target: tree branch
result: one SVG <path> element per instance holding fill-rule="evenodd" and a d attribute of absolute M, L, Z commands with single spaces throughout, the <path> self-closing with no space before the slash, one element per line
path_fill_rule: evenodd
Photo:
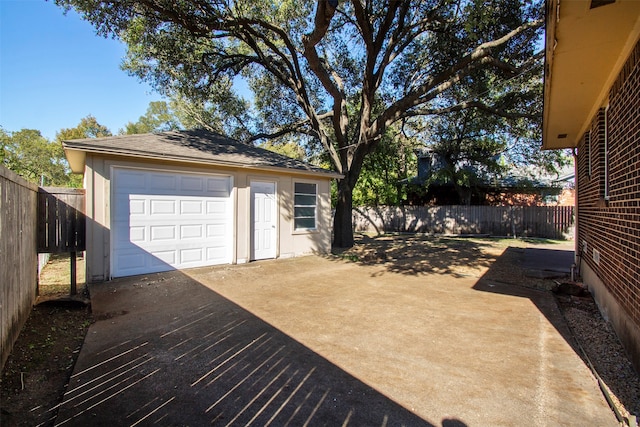
<path fill-rule="evenodd" d="M 252 143 L 258 140 L 265 139 L 272 139 L 291 133 L 303 133 L 313 135 L 313 132 L 305 129 L 310 123 L 309 120 L 304 120 L 299 122 L 284 126 L 274 132 L 262 132 L 252 135 L 248 138 L 243 141 L 245 143 Z"/>
<path fill-rule="evenodd" d="M 486 104 L 479 101 L 464 101 L 452 106 L 439 108 L 412 110 L 406 112 L 402 117 L 404 118 L 431 115 L 441 115 L 473 108 L 484 111 L 491 114 L 506 118 L 513 119 L 520 118 L 535 119 L 539 118 L 539 115 L 513 112 L 506 111 Z"/>
<path fill-rule="evenodd" d="M 394 103 L 372 124 L 370 137 L 381 133 L 388 126 L 402 117 L 404 112 L 415 106 L 428 102 L 457 82 L 463 77 L 487 61 L 487 57 L 491 54 L 491 49 L 502 45 L 523 32 L 543 25 L 543 20 L 536 20 L 524 24 L 495 40 L 483 43 L 462 58 L 455 64 L 427 80 L 424 84 L 410 92 Z"/>
<path fill-rule="evenodd" d="M 310 68 L 333 99 L 333 118 L 335 135 L 339 146 L 345 144 L 346 138 L 345 138 L 348 121 L 345 104 L 345 96 L 338 86 L 340 81 L 336 83 L 333 82 L 329 73 L 323 66 L 315 47 L 320 41 L 325 36 L 336 10 L 337 0 L 320 0 L 316 9 L 315 24 L 314 30 L 309 34 L 303 36 L 302 40 L 304 48 L 304 55 Z M 323 145 L 330 155 L 337 168 L 342 169 L 340 158 L 334 147 L 321 132 L 320 123 L 310 116 L 312 120 L 312 125 L 320 135 Z"/>

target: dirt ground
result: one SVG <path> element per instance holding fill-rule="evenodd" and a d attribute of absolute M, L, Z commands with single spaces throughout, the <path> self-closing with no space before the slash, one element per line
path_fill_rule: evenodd
<path fill-rule="evenodd" d="M 39 298 L 22 330 L 10 356 L 3 369 L 0 384 L 0 426 L 30 426 L 39 424 L 42 420 L 33 417 L 33 409 L 40 407 L 50 408 L 50 417 L 43 425 L 53 425 L 56 413 L 56 407 L 61 401 L 78 354 L 91 321 L 90 309 L 83 304 L 67 301 L 56 300 L 69 294 L 70 284 L 70 263 L 68 255 L 54 255 L 42 271 L 39 286 Z M 79 259 L 77 265 L 78 272 L 77 289 L 80 297 L 86 292 L 84 284 L 84 261 Z"/>
<path fill-rule="evenodd" d="M 42 425 L 52 425 L 87 329 L 91 322 L 90 310 L 83 306 L 49 302 L 35 306 L 16 343 L 12 354 L 3 369 L 0 385 L 0 425 L 35 425 L 44 421 L 33 419 L 32 410 L 40 407 L 51 408 L 49 418 Z M 356 247 L 345 251 L 336 252 L 333 256 L 349 262 L 357 262 L 365 265 L 383 263 L 393 259 L 396 274 L 428 274 L 432 272 L 475 277 L 497 282 L 549 290 L 566 278 L 541 279 L 527 276 L 521 265 L 526 247 L 554 247 L 558 242 L 541 240 L 435 238 L 409 235 L 373 237 L 358 234 Z M 610 326 L 600 315 L 592 299 L 588 297 L 558 296 L 558 302 L 580 346 L 585 352 L 581 357 L 589 359 L 602 379 L 603 385 L 613 397 L 617 409 L 623 416 L 640 413 L 640 378 L 633 369 Z M 68 293 L 69 273 L 69 258 L 56 257 L 45 267 L 40 284 L 40 296 L 63 295 Z M 84 292 L 84 276 L 78 278 L 78 292 Z M 82 260 L 78 261 L 78 271 L 83 273 L 84 267 Z"/>

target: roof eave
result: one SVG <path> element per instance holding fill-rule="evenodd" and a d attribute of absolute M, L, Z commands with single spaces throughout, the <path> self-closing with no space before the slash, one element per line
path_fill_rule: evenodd
<path fill-rule="evenodd" d="M 75 173 L 83 174 L 85 169 L 86 157 L 86 153 L 84 150 L 80 150 L 73 148 L 68 147 L 63 141 L 63 148 L 68 162 L 72 172 Z"/>
<path fill-rule="evenodd" d="M 559 149 L 576 147 L 598 109 L 607 103 L 609 90 L 640 34 L 640 2 L 629 0 L 619 0 L 613 3 L 590 10 L 590 0 L 575 1 L 547 0 L 544 98 L 543 121 L 543 149 Z"/>
<path fill-rule="evenodd" d="M 112 150 L 101 148 L 89 148 L 82 146 L 73 146 L 73 144 L 65 141 L 63 147 L 71 168 L 74 173 L 84 173 L 86 157 L 86 153 L 123 157 L 146 159 L 166 161 L 224 167 L 229 168 L 266 171 L 277 172 L 285 172 L 290 175 L 321 177 L 328 179 L 340 179 L 345 176 L 329 170 L 324 171 L 308 170 L 273 166 L 269 165 L 254 165 L 235 162 L 228 162 L 216 160 L 211 160 L 189 157 L 159 155 L 152 153 L 141 154 L 133 152 L 122 152 L 118 150 Z"/>

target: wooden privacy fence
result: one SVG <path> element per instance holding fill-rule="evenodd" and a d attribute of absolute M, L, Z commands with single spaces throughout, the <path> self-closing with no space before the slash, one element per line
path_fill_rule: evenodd
<path fill-rule="evenodd" d="M 85 196 L 85 189 L 80 189 L 49 187 L 40 187 L 38 195 L 38 253 L 70 253 L 70 295 L 76 295 L 76 253 L 86 250 L 86 218 L 84 214 Z"/>
<path fill-rule="evenodd" d="M 11 351 L 14 342 L 28 317 L 37 292 L 37 240 L 36 235 L 37 203 L 38 187 L 0 165 L 0 295 L 1 345 L 0 350 L 1 366 L 3 366 Z"/>
<path fill-rule="evenodd" d="M 86 250 L 85 234 L 86 226 L 84 211 L 85 190 L 81 189 L 50 187 L 40 187 L 38 195 L 38 253 L 57 253 L 78 252 Z"/>
<path fill-rule="evenodd" d="M 0 354 L 2 367 L 8 357 L 15 341 L 30 312 L 37 295 L 38 269 L 38 253 L 53 253 L 70 252 L 72 276 L 71 293 L 75 293 L 75 253 L 85 250 L 84 190 L 50 187 L 40 188 L 0 165 L 0 298 L 1 340 Z"/>
<path fill-rule="evenodd" d="M 574 206 L 463 206 L 408 206 L 396 207 L 388 206 L 357 208 L 353 210 L 354 231 L 377 232 L 414 232 L 438 234 L 486 234 L 498 236 L 529 237 L 560 239 L 569 239 L 573 237 L 574 217 Z"/>

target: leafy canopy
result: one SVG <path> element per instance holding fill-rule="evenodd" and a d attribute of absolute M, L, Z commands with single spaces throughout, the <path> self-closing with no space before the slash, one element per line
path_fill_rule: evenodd
<path fill-rule="evenodd" d="M 539 60 L 533 52 L 542 30 L 542 0 L 414 0 L 408 1 L 338 0 L 200 0 L 168 2 L 164 0 L 56 0 L 57 4 L 67 8 L 73 7 L 95 26 L 100 34 L 119 37 L 129 45 L 125 68 L 153 85 L 164 94 L 177 94 L 189 100 L 216 106 L 227 118 L 224 124 L 240 131 L 247 141 L 297 134 L 306 151 L 321 151 L 335 170 L 344 176 L 339 182 L 334 227 L 335 243 L 340 246 L 352 246 L 351 210 L 354 188 L 359 178 L 366 158 L 380 146 L 392 142 L 393 127 L 437 115 L 473 108 L 506 117 L 521 115 L 528 99 L 502 83 L 525 72 Z M 254 94 L 255 116 L 247 115 L 247 104 L 232 88 L 237 75 L 244 76 Z M 465 88 L 467 96 L 460 98 L 451 95 L 457 88 Z"/>
<path fill-rule="evenodd" d="M 39 185 L 69 187 L 82 187 L 82 175 L 72 174 L 65 156 L 62 144 L 63 140 L 91 138 L 107 136 L 111 136 L 111 132 L 104 126 L 98 123 L 94 117 L 89 115 L 81 120 L 77 127 L 61 129 L 53 142 L 43 136 L 39 130 L 25 129 L 15 132 L 9 132 L 0 127 L 0 164 L 22 176 L 26 179 Z"/>
<path fill-rule="evenodd" d="M 68 178 L 67 173 L 68 169 L 62 146 L 54 142 L 51 142 L 41 135 L 40 131 L 26 128 L 16 132 L 8 132 L 0 127 L 0 164 L 15 172 L 31 182 L 51 186 L 64 186 L 68 184 Z"/>

